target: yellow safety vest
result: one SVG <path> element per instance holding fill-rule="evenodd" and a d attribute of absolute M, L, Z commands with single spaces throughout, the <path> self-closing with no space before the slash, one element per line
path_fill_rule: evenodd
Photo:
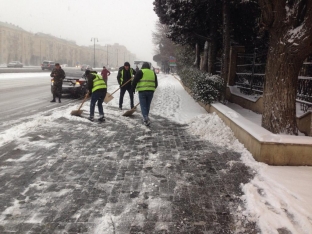
<path fill-rule="evenodd" d="M 121 85 L 123 84 L 124 70 L 125 69 L 122 69 L 121 74 L 121 79 L 120 77 Z M 134 69 L 130 68 L 130 77 L 131 75 L 130 80 L 133 76 L 133 70 Z"/>
<path fill-rule="evenodd" d="M 106 84 L 101 75 L 95 74 L 93 74 L 97 77 L 94 79 L 93 80 L 93 84 L 92 93 L 96 91 L 97 90 L 107 88 Z"/>
<path fill-rule="evenodd" d="M 143 75 L 143 76 L 137 84 L 136 89 L 138 91 L 155 91 L 156 87 L 155 80 L 155 75 L 153 71 L 149 69 L 142 69 Z"/>

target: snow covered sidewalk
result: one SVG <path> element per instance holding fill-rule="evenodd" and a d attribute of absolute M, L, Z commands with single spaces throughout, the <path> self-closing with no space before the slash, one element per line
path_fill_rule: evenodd
<path fill-rule="evenodd" d="M 184 90 L 180 83 L 170 75 L 159 74 L 159 86 L 152 104 L 151 129 L 142 125 L 139 111 L 131 118 L 122 117 L 118 107 L 118 95 L 104 108 L 107 121 L 102 124 L 92 123 L 82 118 L 70 116 L 70 111 L 77 108 L 71 106 L 63 107 L 56 111 L 34 115 L 31 120 L 0 133 L 0 233 L 57 233 L 65 231 L 71 233 L 236 233 L 311 233 L 311 182 L 311 168 L 289 168 L 271 167 L 255 162 L 250 154 L 235 138 L 231 132 L 216 115 L 207 114 Z M 109 92 L 117 88 L 115 84 L 109 85 Z M 87 113 L 89 108 L 88 103 L 83 108 Z M 125 105 L 129 102 L 126 94 Z"/>

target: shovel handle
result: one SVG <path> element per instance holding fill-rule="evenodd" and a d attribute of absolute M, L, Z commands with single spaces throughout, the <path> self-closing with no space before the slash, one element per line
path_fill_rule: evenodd
<path fill-rule="evenodd" d="M 78 109 L 78 111 L 79 111 L 84 103 L 88 97 L 89 92 L 87 92 L 84 99 L 83 100 L 81 104 Z"/>
<path fill-rule="evenodd" d="M 135 105 L 132 109 L 134 109 L 141 103 L 139 103 Z"/>
<path fill-rule="evenodd" d="M 130 79 L 126 82 L 116 90 L 109 96 L 111 96 L 115 93 L 121 88 L 131 81 L 133 80 L 131 79 Z"/>

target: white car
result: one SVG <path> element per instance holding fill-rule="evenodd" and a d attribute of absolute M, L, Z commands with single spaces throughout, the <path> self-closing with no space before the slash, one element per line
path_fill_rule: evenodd
<path fill-rule="evenodd" d="M 23 67 L 23 63 L 22 63 L 18 61 L 13 61 L 8 64 L 7 65 L 8 68 L 11 67 L 17 68 L 18 67 L 22 68 Z"/>

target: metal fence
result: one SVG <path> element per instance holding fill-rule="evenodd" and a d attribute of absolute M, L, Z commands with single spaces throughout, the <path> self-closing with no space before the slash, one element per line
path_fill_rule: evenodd
<path fill-rule="evenodd" d="M 237 57 L 235 84 L 240 90 L 241 93 L 248 95 L 253 95 L 257 94 L 262 95 L 263 93 L 264 82 L 266 61 L 267 55 L 265 52 L 256 52 L 252 54 L 238 54 Z M 301 109 L 305 112 L 312 108 L 312 56 L 310 56 L 303 65 L 298 77 L 297 102 L 301 104 Z"/>
<path fill-rule="evenodd" d="M 261 94 L 263 93 L 264 80 L 265 72 L 265 64 L 267 53 L 256 53 L 256 52 L 252 54 L 238 54 L 237 58 L 236 77 L 235 83 L 237 87 L 239 87 L 242 93 L 249 95 L 256 93 Z"/>

